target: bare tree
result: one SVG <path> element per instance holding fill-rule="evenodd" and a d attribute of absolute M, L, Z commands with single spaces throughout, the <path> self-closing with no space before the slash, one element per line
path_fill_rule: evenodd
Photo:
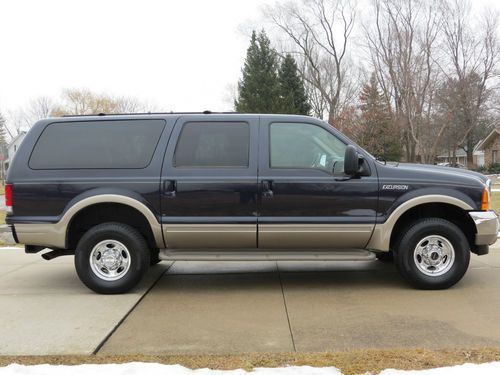
<path fill-rule="evenodd" d="M 28 116 L 33 122 L 42 119 L 50 117 L 50 115 L 53 109 L 55 104 L 53 100 L 49 97 L 45 96 L 42 96 L 35 99 L 31 100 L 25 112 L 26 112 Z"/>
<path fill-rule="evenodd" d="M 103 113 L 111 114 L 118 113 L 147 112 L 147 105 L 133 97 L 114 97 L 109 95 L 96 93 L 86 89 L 65 89 L 62 94 L 62 100 L 61 104 L 53 108 L 51 114 L 55 116 L 68 115 L 87 115 Z"/>
<path fill-rule="evenodd" d="M 146 112 L 154 110 L 154 106 L 141 101 L 133 97 L 127 96 L 116 97 L 109 95 L 96 93 L 86 89 L 67 89 L 62 91 L 61 100 L 57 102 L 50 98 L 45 96 L 39 97 L 30 101 L 27 106 L 9 112 L 7 118 L 5 128 L 10 138 L 14 138 L 22 131 L 28 130 L 33 124 L 39 120 L 53 116 L 72 115 L 86 115 L 104 113 L 129 113 Z"/>
<path fill-rule="evenodd" d="M 435 51 L 440 25 L 439 15 L 436 15 L 430 3 L 417 0 L 373 0 L 375 22 L 369 21 L 365 28 L 365 34 L 374 70 L 387 102 L 391 104 L 393 119 L 402 131 L 407 161 L 415 161 L 418 154 L 422 162 L 433 162 L 444 129 L 434 127 L 431 120 L 433 97 L 439 73 L 435 61 Z"/>
<path fill-rule="evenodd" d="M 349 43 L 353 29 L 356 15 L 355 5 L 348 0 L 303 0 L 278 5 L 274 8 L 268 7 L 266 11 L 272 22 L 280 31 L 286 35 L 290 48 L 299 62 L 299 66 L 313 105 L 313 111 L 316 116 L 323 117 L 325 109 L 329 123 L 334 124 L 338 116 L 351 99 L 358 95 L 344 88 L 352 86 L 350 72 L 348 65 L 348 53 Z"/>
<path fill-rule="evenodd" d="M 475 136 L 476 129 L 484 122 L 483 118 L 489 101 L 491 97 L 491 87 L 490 83 L 497 73 L 496 69 L 498 65 L 500 53 L 500 46 L 497 33 L 499 25 L 498 14 L 485 11 L 480 19 L 476 21 L 471 16 L 471 3 L 466 0 L 442 0 L 441 5 L 441 11 L 443 15 L 443 49 L 446 55 L 446 59 L 442 69 L 447 78 L 456 82 L 456 87 L 454 100 L 459 103 L 458 110 L 463 120 L 463 125 L 460 132 L 455 133 L 453 148 L 463 147 L 467 154 L 467 161 L 469 165 L 473 165 L 473 149 L 477 140 Z"/>
<path fill-rule="evenodd" d="M 155 110 L 155 106 L 151 104 L 142 101 L 134 97 L 128 96 L 121 96 L 114 99 L 116 104 L 115 113 L 142 113 L 151 112 Z"/>
<path fill-rule="evenodd" d="M 19 109 L 7 112 L 6 120 L 5 129 L 11 139 L 15 138 L 22 130 L 28 128 L 32 125 L 29 121 L 24 109 L 21 108 Z"/>
<path fill-rule="evenodd" d="M 26 131 L 39 120 L 49 117 L 54 109 L 54 102 L 50 97 L 43 96 L 30 100 L 27 106 L 15 110 L 8 113 L 8 123 L 5 127 L 11 139 L 17 136 L 22 131 Z"/>

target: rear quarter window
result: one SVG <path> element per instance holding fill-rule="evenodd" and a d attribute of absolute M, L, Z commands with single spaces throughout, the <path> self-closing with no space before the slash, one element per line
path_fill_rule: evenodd
<path fill-rule="evenodd" d="M 49 124 L 41 134 L 30 157 L 29 166 L 33 169 L 85 169 L 144 168 L 148 166 L 151 160 L 166 122 L 160 119 L 146 120 L 119 120 L 68 122 L 61 122 Z"/>

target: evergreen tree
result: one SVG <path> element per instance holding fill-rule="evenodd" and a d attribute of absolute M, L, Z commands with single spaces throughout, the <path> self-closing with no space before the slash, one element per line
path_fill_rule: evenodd
<path fill-rule="evenodd" d="M 280 96 L 282 103 L 281 113 L 308 115 L 311 109 L 309 102 L 308 102 L 303 81 L 299 74 L 297 65 L 295 59 L 289 54 L 287 54 L 281 63 L 278 75 L 280 90 Z"/>
<path fill-rule="evenodd" d="M 372 74 L 370 82 L 364 85 L 360 97 L 361 104 L 360 107 L 361 112 L 360 125 L 360 130 L 357 137 L 360 144 L 370 152 L 387 160 L 391 160 L 396 161 L 400 159 L 402 153 L 400 136 L 397 127 L 392 120 L 389 106 L 382 97 L 379 91 L 375 74 Z"/>
<path fill-rule="evenodd" d="M 242 78 L 238 84 L 238 98 L 235 102 L 235 108 L 237 112 L 260 113 L 276 113 L 280 111 L 279 85 L 277 73 L 278 59 L 275 50 L 271 48 L 269 39 L 263 30 L 258 34 L 253 30 L 250 44 L 242 71 Z"/>

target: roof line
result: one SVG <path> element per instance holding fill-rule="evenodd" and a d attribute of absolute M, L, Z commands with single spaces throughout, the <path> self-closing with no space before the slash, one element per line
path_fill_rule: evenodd
<path fill-rule="evenodd" d="M 182 114 L 188 115 L 195 114 L 245 114 L 242 112 L 236 112 L 232 111 L 224 112 L 214 112 L 208 110 L 197 112 L 176 112 L 172 111 L 168 112 L 141 112 L 119 113 L 107 113 L 85 114 L 73 114 L 63 115 L 59 117 L 86 117 L 107 116 L 119 116 L 142 115 L 159 115 Z"/>
<path fill-rule="evenodd" d="M 478 151 L 482 149 L 482 148 L 489 140 L 491 136 L 495 133 L 496 133 L 500 134 L 500 130 L 495 127 L 482 141 L 478 143 L 474 149 Z"/>

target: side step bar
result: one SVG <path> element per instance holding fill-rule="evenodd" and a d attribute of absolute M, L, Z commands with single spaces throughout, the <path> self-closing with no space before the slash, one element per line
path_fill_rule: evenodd
<path fill-rule="evenodd" d="M 214 251 L 209 249 L 203 251 L 186 249 L 182 250 L 161 249 L 158 257 L 162 260 L 176 260 L 180 261 L 184 260 L 211 261 L 240 261 L 244 260 L 249 261 L 320 261 L 368 261 L 376 259 L 375 253 L 365 250 L 342 250 L 318 251 L 313 249 L 301 251 L 259 251 L 247 249 Z"/>

